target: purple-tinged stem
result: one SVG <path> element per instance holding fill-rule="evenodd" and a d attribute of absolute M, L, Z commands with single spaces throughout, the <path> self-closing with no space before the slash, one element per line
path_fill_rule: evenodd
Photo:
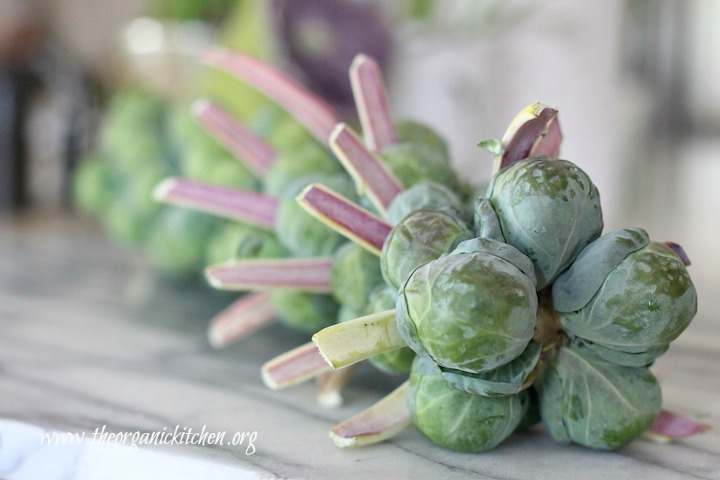
<path fill-rule="evenodd" d="M 274 228 L 279 202 L 276 198 L 255 192 L 239 190 L 173 177 L 163 181 L 154 189 L 154 197 L 156 201 L 168 204 L 183 206 L 198 211 L 236 220 L 270 230 Z"/>
<path fill-rule="evenodd" d="M 318 391 L 317 396 L 317 400 L 320 405 L 327 408 L 333 408 L 341 406 L 343 403 L 342 391 L 352 375 L 354 371 L 354 365 L 349 367 L 324 373 L 317 378 L 317 385 Z"/>
<path fill-rule="evenodd" d="M 354 180 L 360 192 L 366 195 L 381 214 L 385 215 L 391 202 L 399 193 L 403 191 L 403 187 L 393 174 L 386 167 L 380 159 L 367 149 L 359 137 L 345 124 L 338 124 L 330 137 L 330 147 Z"/>
<path fill-rule="evenodd" d="M 217 140 L 231 152 L 259 178 L 264 178 L 275 160 L 277 153 L 274 149 L 249 129 L 237 121 L 228 113 L 215 104 L 207 100 L 198 100 L 193 107 L 194 115 L 207 131 Z"/>
<path fill-rule="evenodd" d="M 212 319 L 208 327 L 208 340 L 212 347 L 219 349 L 224 347 L 247 336 L 261 328 L 268 326 L 276 321 L 275 311 L 272 305 L 270 295 L 266 292 L 249 294 L 241 297 L 219 313 Z"/>
<path fill-rule="evenodd" d="M 257 59 L 241 53 L 219 48 L 212 50 L 205 55 L 205 62 L 220 68 L 235 76 L 253 87 L 273 100 L 293 116 L 311 132 L 315 135 L 322 144 L 326 143 L 334 127 L 339 121 L 329 105 L 319 97 L 309 92 L 288 76 Z"/>
<path fill-rule="evenodd" d="M 374 59 L 364 54 L 356 56 L 350 68 L 350 79 L 356 106 L 363 132 L 364 139 L 368 149 L 374 152 L 381 151 L 384 147 L 394 144 L 397 140 L 396 133 L 389 109 L 381 73 L 379 67 Z"/>
<path fill-rule="evenodd" d="M 370 212 L 358 206 L 325 186 L 314 184 L 305 188 L 296 199 L 305 210 L 328 226 L 369 251 L 379 256 L 384 242 L 391 230 L 391 226 Z"/>
<path fill-rule="evenodd" d="M 283 354 L 266 363 L 262 368 L 262 377 L 265 385 L 274 390 L 285 388 L 298 384 L 310 379 L 331 371 L 331 367 L 324 360 L 316 346 L 312 343 L 307 343 Z"/>
<path fill-rule="evenodd" d="M 668 247 L 675 253 L 685 266 L 690 266 L 691 264 L 689 257 L 683 247 L 678 244 L 674 242 L 669 241 L 663 243 Z"/>
<path fill-rule="evenodd" d="M 342 448 L 362 446 L 381 442 L 398 434 L 411 424 L 411 419 L 407 404 L 407 393 L 410 382 L 406 381 L 392 392 L 374 405 L 354 416 L 338 424 L 331 429 L 330 435 L 335 445 Z"/>
<path fill-rule="evenodd" d="M 513 120 L 507 130 L 502 140 L 503 150 L 502 154 L 496 157 L 493 169 L 493 174 L 519 161 L 534 155 L 545 155 L 556 158 L 559 154 L 559 150 L 562 139 L 562 134 L 557 117 L 558 111 L 548 107 L 543 104 L 536 102 L 523 109 Z"/>
<path fill-rule="evenodd" d="M 332 258 L 321 257 L 319 258 L 291 258 L 238 260 L 210 266 L 205 269 L 205 275 L 207 280 L 214 288 L 223 290 L 252 291 L 263 291 L 284 288 L 308 292 L 323 293 L 331 293 L 331 278 Z"/>
<path fill-rule="evenodd" d="M 644 435 L 652 440 L 664 443 L 685 438 L 694 435 L 704 432 L 712 427 L 709 424 L 699 423 L 688 417 L 666 410 L 662 410 L 660 414 Z"/>

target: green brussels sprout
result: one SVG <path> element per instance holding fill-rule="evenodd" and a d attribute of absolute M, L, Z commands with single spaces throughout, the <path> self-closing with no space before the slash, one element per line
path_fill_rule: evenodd
<path fill-rule="evenodd" d="M 487 397 L 456 390 L 447 384 L 431 360 L 418 356 L 413 363 L 410 377 L 408 393 L 408 405 L 413 423 L 420 432 L 438 445 L 454 450 L 466 452 L 478 452 L 491 449 L 507 438 L 517 428 L 524 414 L 523 395 L 513 395 L 494 397 Z"/>
<path fill-rule="evenodd" d="M 127 198 L 117 197 L 112 200 L 103 213 L 102 219 L 102 223 L 109 236 L 121 243 L 131 245 L 138 245 L 145 239 L 150 228 L 150 219 L 140 220 L 132 214 L 132 205 L 128 204 Z"/>
<path fill-rule="evenodd" d="M 398 374 L 409 374 L 412 363 L 415 357 L 415 352 L 407 346 L 370 357 L 369 360 L 372 365 L 384 373 L 393 375 Z M 396 293 L 384 284 L 379 284 L 370 295 L 368 306 L 364 314 L 367 315 L 393 309 L 395 308 L 396 298 Z"/>
<path fill-rule="evenodd" d="M 395 225 L 412 212 L 418 210 L 436 210 L 446 207 L 451 207 L 460 211 L 463 207 L 461 199 L 452 191 L 443 185 L 429 180 L 414 185 L 397 195 L 393 200 L 388 209 L 387 218 L 390 224 Z"/>
<path fill-rule="evenodd" d="M 336 322 L 340 323 L 352 320 L 363 316 L 362 311 L 355 310 L 345 305 L 341 304 L 337 315 Z"/>
<path fill-rule="evenodd" d="M 555 160 L 548 157 L 533 157 L 515 163 L 501 171 L 494 177 L 488 197 L 499 219 L 505 240 L 532 259 L 535 266 L 539 291 L 552 283 L 555 277 L 569 266 L 584 247 L 600 236 L 603 225 L 599 194 L 587 175 L 575 165 L 565 160 Z"/>
<path fill-rule="evenodd" d="M 411 143 L 396 143 L 386 147 L 380 152 L 380 156 L 390 170 L 406 189 L 416 184 L 427 180 L 431 180 L 444 185 L 453 190 L 457 190 L 458 182 L 455 172 L 445 157 L 433 149 L 423 145 Z"/>
<path fill-rule="evenodd" d="M 258 258 L 274 258 L 286 256 L 286 252 L 273 233 L 256 227 L 235 222 L 230 222 L 215 234 L 208 245 L 207 254 L 207 262 L 213 264 L 237 259 Z"/>
<path fill-rule="evenodd" d="M 508 260 L 514 257 L 506 251 L 513 247 L 488 239 L 478 239 L 487 251 L 457 251 L 424 264 L 413 271 L 399 292 L 396 309 L 398 330 L 403 338 L 416 353 L 430 357 L 442 367 L 473 373 L 487 372 L 512 361 L 523 353 L 533 336 L 538 303 L 533 279 L 523 272 L 521 267 Z M 495 244 L 497 254 L 488 253 Z M 519 252 L 514 256 L 523 258 Z"/>
<path fill-rule="evenodd" d="M 271 300 L 281 322 L 293 329 L 312 334 L 328 326 L 335 324 L 339 314 L 339 305 L 329 295 L 308 293 L 289 289 L 278 289 L 271 292 Z"/>
<path fill-rule="evenodd" d="M 464 222 L 451 212 L 446 210 L 417 210 L 408 215 L 394 227 L 384 243 L 381 254 L 381 269 L 383 277 L 388 284 L 394 288 L 399 288 L 414 269 L 421 265 L 437 258 L 441 255 L 450 251 L 463 241 L 474 237 L 471 229 Z"/>
<path fill-rule="evenodd" d="M 520 392 L 524 383 L 535 368 L 539 360 L 542 347 L 540 343 L 531 341 L 523 353 L 517 358 L 491 371 L 474 374 L 437 366 L 444 380 L 455 389 L 470 393 L 491 397 L 516 394 Z"/>
<path fill-rule="evenodd" d="M 308 185 L 314 183 L 321 183 L 349 198 L 354 199 L 354 188 L 350 179 L 344 174 L 327 175 L 323 174 L 310 174 L 298 178 L 289 185 L 283 194 L 277 216 L 276 227 L 276 233 L 279 240 L 284 247 L 293 254 L 300 256 L 316 256 L 331 255 L 345 240 L 343 236 L 337 233 L 309 214 L 295 201 L 295 197 Z"/>
<path fill-rule="evenodd" d="M 409 120 L 400 120 L 394 124 L 396 133 L 397 143 L 407 143 L 424 146 L 433 150 L 448 162 L 450 157 L 446 141 L 433 130 L 427 126 L 417 122 Z"/>
<path fill-rule="evenodd" d="M 346 242 L 335 253 L 331 271 L 331 284 L 334 298 L 342 305 L 356 311 L 363 311 L 367 306 L 370 294 L 376 285 L 381 284 L 383 280 L 377 256 L 369 252 L 362 247 L 352 242 Z"/>
<path fill-rule="evenodd" d="M 214 164 L 209 172 L 208 179 L 208 183 L 244 190 L 258 190 L 259 182 L 253 173 L 244 165 L 236 159 L 228 155 L 224 155 L 216 158 Z"/>
<path fill-rule="evenodd" d="M 625 229 L 605 235 L 585 248 L 574 264 L 553 285 L 553 304 L 559 319 L 568 335 L 582 340 L 601 357 L 626 365 L 648 364 L 665 351 L 669 343 L 680 335 L 689 324 L 697 310 L 697 294 L 686 268 L 674 252 L 664 244 L 649 241 L 646 233 L 640 229 Z"/>
<path fill-rule="evenodd" d="M 474 224 L 476 236 L 483 238 L 488 238 L 502 242 L 506 242 L 504 238 L 498 217 L 493 208 L 489 200 L 484 197 L 478 197 L 475 202 L 474 207 Z"/>
<path fill-rule="evenodd" d="M 331 175 L 343 172 L 340 164 L 329 154 L 327 150 L 315 143 L 301 145 L 291 151 L 281 152 L 273 163 L 264 181 L 264 192 L 272 196 L 281 196 L 286 192 L 289 186 L 299 178 L 311 174 L 324 174 Z"/>
<path fill-rule="evenodd" d="M 205 254 L 207 242 L 214 232 L 218 224 L 218 220 L 207 215 L 180 208 L 166 207 L 156 220 L 144 246 L 144 250 L 151 265 L 161 274 L 176 280 L 186 280 L 198 275 L 205 263 Z"/>
<path fill-rule="evenodd" d="M 641 434 L 650 426 L 660 412 L 661 404 L 661 391 L 656 379 L 647 368 L 619 366 L 601 359 L 581 345 L 569 345 L 560 349 L 554 361 L 548 364 L 537 384 L 542 420 L 550 434 L 556 440 L 564 443 L 573 442 L 596 449 L 614 449 L 622 447 Z"/>
<path fill-rule="evenodd" d="M 165 153 L 161 139 L 157 131 L 151 130 L 137 130 L 127 132 L 128 138 L 118 139 L 119 144 L 113 146 L 104 144 L 103 152 L 114 169 L 130 178 L 150 165 L 159 166 L 166 166 Z"/>
<path fill-rule="evenodd" d="M 319 149 L 324 149 L 307 129 L 286 113 L 280 110 L 281 117 L 274 119 L 269 127 L 265 129 L 268 143 L 272 145 L 277 149 L 281 151 L 294 151 L 299 148 L 310 145 Z"/>
<path fill-rule="evenodd" d="M 95 214 L 100 214 L 107 209 L 111 202 L 115 188 L 112 174 L 104 158 L 100 156 L 88 156 L 81 161 L 74 172 L 73 179 L 73 196 L 74 204 L 83 212 Z"/>

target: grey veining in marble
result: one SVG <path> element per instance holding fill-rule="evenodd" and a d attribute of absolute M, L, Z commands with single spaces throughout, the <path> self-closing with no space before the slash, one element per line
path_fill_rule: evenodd
<path fill-rule="evenodd" d="M 209 291 L 200 283 L 179 289 L 154 281 L 132 253 L 109 243 L 91 225 L 65 216 L 33 217 L 18 220 L 2 219 L 0 229 L 0 479 L 229 478 L 375 478 L 608 479 L 679 479 L 720 478 L 720 349 L 720 330 L 714 319 L 718 299 L 705 298 L 695 323 L 652 368 L 662 384 L 666 408 L 697 416 L 716 427 L 704 434 L 675 444 L 656 444 L 642 439 L 617 452 L 595 452 L 577 446 L 557 445 L 540 429 L 515 435 L 495 451 L 474 455 L 451 452 L 432 445 L 413 429 L 384 444 L 353 450 L 338 450 L 326 435 L 331 425 L 365 408 L 401 381 L 362 367 L 349 386 L 344 407 L 325 411 L 315 405 L 313 384 L 275 393 L 262 386 L 258 367 L 269 358 L 307 339 L 276 326 L 222 352 L 212 351 L 203 335 L 207 319 L 230 299 Z M 222 432 L 257 432 L 254 455 L 247 455 L 247 445 L 165 446 L 138 447 L 90 442 L 74 445 L 39 446 L 41 433 L 91 433 L 102 425 L 112 432 L 156 432 L 176 426 Z"/>

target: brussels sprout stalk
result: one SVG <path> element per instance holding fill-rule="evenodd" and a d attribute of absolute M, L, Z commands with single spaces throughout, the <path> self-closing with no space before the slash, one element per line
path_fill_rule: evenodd
<path fill-rule="evenodd" d="M 328 188 L 316 183 L 305 188 L 295 200 L 309 213 L 331 228 L 373 253 L 379 256 L 384 242 L 392 229 L 391 226 L 370 212 L 360 207 Z"/>
<path fill-rule="evenodd" d="M 554 158 L 558 156 L 562 135 L 557 117 L 557 110 L 550 108 L 539 102 L 535 102 L 524 109 L 514 118 L 503 137 L 500 148 L 496 155 L 492 170 L 493 176 L 504 168 L 520 160 L 533 156 L 544 155 Z"/>
<path fill-rule="evenodd" d="M 248 224 L 271 230 L 274 228 L 279 203 L 277 199 L 260 193 L 233 189 L 172 177 L 161 182 L 155 189 L 153 194 L 156 201 L 168 204 L 183 206 L 199 211 L 244 222 Z"/>
<path fill-rule="evenodd" d="M 322 257 L 318 258 L 292 258 L 239 260 L 211 266 L 206 268 L 205 273 L 206 279 L 215 289 L 239 291 L 249 290 L 254 291 L 270 290 L 280 288 L 289 288 L 306 292 L 331 293 L 331 276 L 332 258 Z"/>
<path fill-rule="evenodd" d="M 312 340 L 317 346 L 323 357 L 333 369 L 339 369 L 353 364 L 375 355 L 401 348 L 407 345 L 400 335 L 396 325 L 395 310 L 387 310 L 358 318 L 328 327 L 313 335 Z"/>
<path fill-rule="evenodd" d="M 350 78 L 357 111 L 362 127 L 364 139 L 367 146 L 371 151 L 376 152 L 380 151 L 386 146 L 396 143 L 397 137 L 390 113 L 380 70 L 375 60 L 367 55 L 361 54 L 356 56 L 350 68 Z"/>
<path fill-rule="evenodd" d="M 374 405 L 354 416 L 338 424 L 331 429 L 330 436 L 336 446 L 343 448 L 350 447 L 358 447 L 381 442 L 398 434 L 411 424 L 410 414 L 407 407 L 407 393 L 410 382 L 406 381 L 392 392 Z"/>
<path fill-rule="evenodd" d="M 342 390 L 351 377 L 354 371 L 354 365 L 343 369 L 326 372 L 317 377 L 317 400 L 320 405 L 327 408 L 332 408 L 341 406 L 343 402 Z"/>
<path fill-rule="evenodd" d="M 270 295 L 264 292 L 242 296 L 211 319 L 207 333 L 209 342 L 212 347 L 218 349 L 222 348 L 249 335 L 258 329 L 268 326 L 276 321 L 275 311 L 272 305 Z"/>
<path fill-rule="evenodd" d="M 228 113 L 215 104 L 207 100 L 198 100 L 193 106 L 193 113 L 208 133 L 231 152 L 259 178 L 264 178 L 267 174 L 270 167 L 275 160 L 277 153 L 274 149 L 246 127 L 238 122 Z"/>
<path fill-rule="evenodd" d="M 329 105 L 320 98 L 306 90 L 292 79 L 266 64 L 250 56 L 220 48 L 216 48 L 207 53 L 204 59 L 206 63 L 220 68 L 250 85 L 273 100 L 291 114 L 311 132 L 322 144 L 326 144 L 333 129 L 339 121 Z"/>
<path fill-rule="evenodd" d="M 331 134 L 329 143 L 332 150 L 354 180 L 361 194 L 365 194 L 381 214 L 385 215 L 391 202 L 403 189 L 402 185 L 388 169 L 381 160 L 365 147 L 359 137 L 345 124 L 339 124 Z"/>
<path fill-rule="evenodd" d="M 327 364 L 314 343 L 309 342 L 285 353 L 264 364 L 261 371 L 263 380 L 266 386 L 274 390 L 285 388 L 301 383 L 317 376 L 331 371 L 331 367 Z"/>

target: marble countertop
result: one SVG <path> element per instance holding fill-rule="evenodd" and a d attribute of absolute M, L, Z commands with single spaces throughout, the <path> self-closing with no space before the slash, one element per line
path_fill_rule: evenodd
<path fill-rule="evenodd" d="M 0 218 L 0 478 L 7 479 L 318 478 L 429 478 L 556 479 L 720 478 L 720 326 L 717 317 L 720 298 L 700 292 L 700 311 L 692 326 L 652 368 L 663 388 L 665 408 L 700 418 L 714 427 L 704 434 L 672 444 L 660 444 L 641 439 L 616 452 L 594 452 L 581 447 L 555 444 L 540 428 L 515 435 L 498 448 L 483 454 L 459 454 L 434 446 L 411 428 L 385 444 L 342 451 L 334 446 L 326 434 L 333 424 L 369 406 L 401 381 L 361 367 L 347 388 L 345 405 L 334 410 L 317 407 L 312 383 L 277 393 L 264 388 L 258 371 L 261 363 L 307 339 L 276 326 L 221 352 L 212 350 L 204 335 L 207 319 L 231 299 L 210 291 L 201 283 L 180 287 L 156 281 L 134 253 L 110 243 L 93 224 L 65 215 L 33 215 Z M 225 433 L 225 444 L 132 446 L 132 438 L 114 439 L 106 434 L 167 432 L 175 429 Z"/>

